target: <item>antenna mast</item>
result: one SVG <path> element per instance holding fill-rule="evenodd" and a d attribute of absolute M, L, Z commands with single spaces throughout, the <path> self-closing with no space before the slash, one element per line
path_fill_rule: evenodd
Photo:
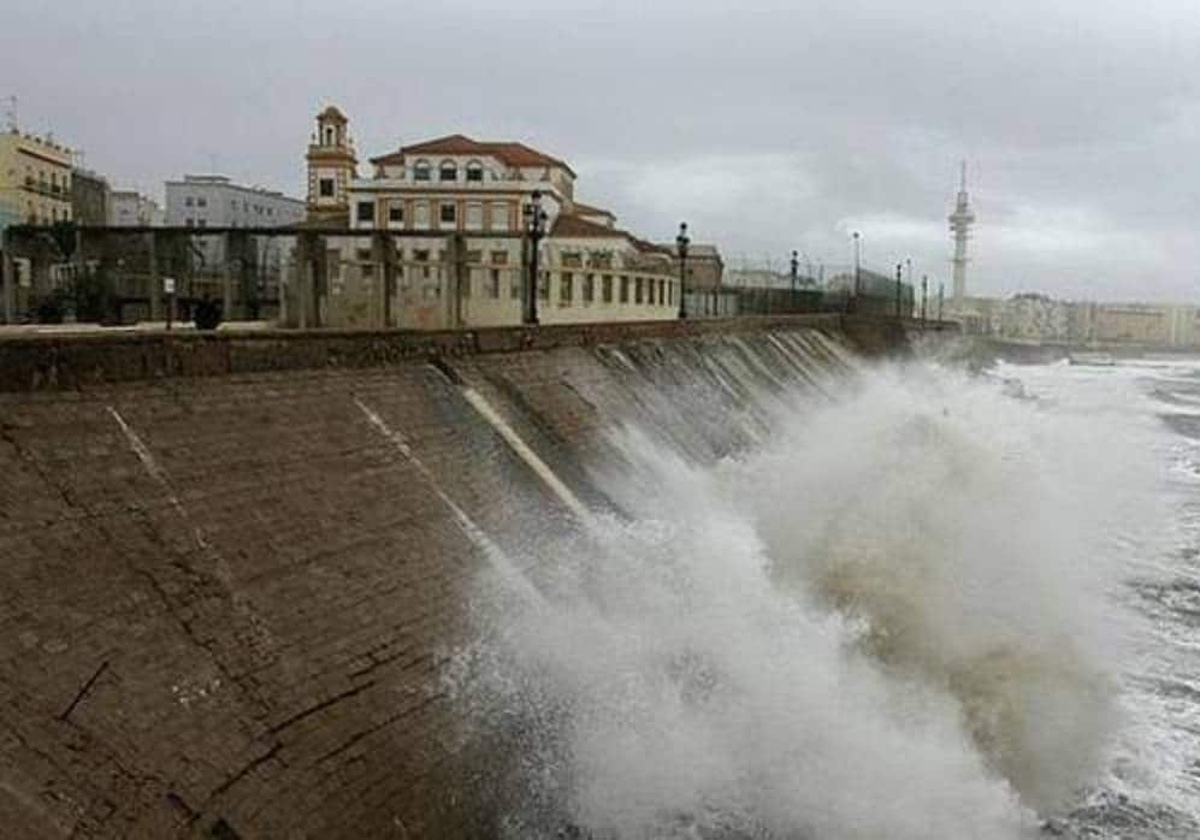
<path fill-rule="evenodd" d="M 976 218 L 970 206 L 966 180 L 967 170 L 967 163 L 964 158 L 961 165 L 960 191 L 958 192 L 955 210 L 949 217 L 950 228 L 954 235 L 955 247 L 953 261 L 953 299 L 960 303 L 966 294 L 966 270 L 969 259 L 967 255 L 967 244 Z"/>

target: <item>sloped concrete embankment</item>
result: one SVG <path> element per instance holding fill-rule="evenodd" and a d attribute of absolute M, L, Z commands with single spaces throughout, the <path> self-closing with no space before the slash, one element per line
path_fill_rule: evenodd
<path fill-rule="evenodd" d="M 624 419 L 654 425 L 699 459 L 747 444 L 728 417 L 759 412 L 756 400 L 793 382 L 813 388 L 844 370 L 846 335 L 837 320 L 769 323 L 732 332 L 703 328 L 561 334 L 549 348 L 486 354 L 476 345 L 407 350 L 390 338 L 345 336 L 254 351 L 258 373 L 237 373 L 236 337 L 203 344 L 208 376 L 163 375 L 162 353 L 129 340 L 0 348 L 0 559 L 0 835 L 16 837 L 401 838 L 491 836 L 503 800 L 504 746 L 482 743 L 461 727 L 441 675 L 467 631 L 466 602 L 470 582 L 484 563 L 477 534 L 504 535 L 515 517 L 535 517 L 554 528 L 570 518 L 558 493 L 511 444 L 517 435 L 584 504 L 604 504 L 588 483 L 588 470 L 614 456 L 600 431 Z M 877 353 L 900 339 L 859 324 L 854 339 Z M 477 409 L 480 398 L 505 422 L 507 434 Z M 365 362 L 331 367 L 329 342 L 339 343 L 338 358 Z M 498 348 L 526 338 L 493 336 Z"/>

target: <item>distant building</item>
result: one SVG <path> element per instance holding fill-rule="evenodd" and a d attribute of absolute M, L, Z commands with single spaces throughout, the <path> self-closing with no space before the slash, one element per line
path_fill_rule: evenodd
<path fill-rule="evenodd" d="M 109 196 L 109 224 L 113 226 L 126 227 L 143 227 L 148 226 L 157 227 L 163 224 L 162 210 L 156 201 L 134 190 L 112 190 Z"/>
<path fill-rule="evenodd" d="M 169 226 L 208 227 L 281 227 L 295 224 L 305 219 L 306 205 L 304 201 L 289 197 L 280 192 L 235 183 L 228 177 L 217 175 L 185 175 L 181 181 L 166 181 L 165 223 Z"/>
<path fill-rule="evenodd" d="M 72 173 L 72 183 L 71 198 L 74 222 L 82 226 L 105 226 L 109 224 L 109 204 L 111 191 L 107 180 L 102 176 L 89 170 L 75 168 Z"/>
<path fill-rule="evenodd" d="M 733 288 L 776 288 L 783 289 L 790 288 L 791 279 L 789 274 L 770 269 L 754 268 L 731 268 L 723 273 L 723 281 L 725 286 Z"/>
<path fill-rule="evenodd" d="M 55 142 L 52 138 L 23 134 L 13 130 L 0 135 L 0 204 L 5 205 L 25 223 L 46 224 L 71 220 L 73 216 L 71 193 L 72 185 L 72 150 Z"/>
<path fill-rule="evenodd" d="M 360 178 L 346 116 L 331 106 L 318 114 L 308 151 L 308 226 L 350 227 L 358 236 L 326 239 L 323 273 L 328 299 L 322 304 L 330 323 L 343 326 L 395 325 L 419 328 L 521 324 L 526 306 L 529 256 L 525 226 L 536 196 L 545 217 L 545 237 L 541 240 L 536 298 L 540 323 L 666 319 L 678 317 L 678 279 L 671 250 L 650 243 L 618 227 L 614 212 L 575 201 L 576 172 L 564 161 L 519 142 L 480 140 L 457 134 L 399 147 L 396 151 L 370 159 L 372 175 Z M 387 241 L 388 253 L 372 232 L 403 231 L 410 235 Z M 385 263 L 397 281 L 389 300 L 381 282 Z"/>
<path fill-rule="evenodd" d="M 686 263 L 687 291 L 710 291 L 721 287 L 724 275 L 724 264 L 717 245 L 702 243 L 691 243 L 688 248 Z M 659 247 L 672 254 L 678 263 L 678 252 L 676 242 L 661 243 Z"/>
<path fill-rule="evenodd" d="M 1111 344 L 1170 349 L 1200 348 L 1200 310 L 1191 305 L 1136 303 L 1103 303 L 1056 300 L 1044 294 L 1016 294 L 1008 299 L 973 297 L 948 302 L 947 317 L 959 321 L 967 333 L 1020 342 L 1072 345 Z"/>

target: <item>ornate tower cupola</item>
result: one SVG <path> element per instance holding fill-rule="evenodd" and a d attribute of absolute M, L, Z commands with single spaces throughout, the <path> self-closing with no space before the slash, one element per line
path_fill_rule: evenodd
<path fill-rule="evenodd" d="M 334 218 L 348 213 L 347 191 L 350 180 L 356 177 L 356 159 L 353 144 L 348 135 L 348 120 L 339 109 L 331 105 L 316 116 L 316 131 L 311 139 L 307 154 L 308 182 L 307 202 L 309 218 L 318 220 Z"/>

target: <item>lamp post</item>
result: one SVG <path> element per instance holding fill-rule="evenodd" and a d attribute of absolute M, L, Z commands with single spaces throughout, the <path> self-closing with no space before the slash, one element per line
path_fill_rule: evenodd
<path fill-rule="evenodd" d="M 539 270 L 539 244 L 545 233 L 545 223 L 549 215 L 541 208 L 541 191 L 536 189 L 532 192 L 530 203 L 524 206 L 523 213 L 526 230 L 530 243 L 529 277 L 527 287 L 526 323 L 532 325 L 539 324 L 537 309 Z"/>
<path fill-rule="evenodd" d="M 895 288 L 896 292 L 895 313 L 898 320 L 902 317 L 902 277 L 903 263 L 897 263 L 896 268 L 896 281 Z"/>
<path fill-rule="evenodd" d="M 677 249 L 680 264 L 679 319 L 686 319 L 686 263 L 690 238 L 687 233 L 687 225 L 684 221 L 680 226 L 679 233 L 676 239 Z"/>
<path fill-rule="evenodd" d="M 944 283 L 939 283 L 938 294 L 937 319 L 938 323 L 938 328 L 940 331 L 943 314 L 944 292 Z"/>
<path fill-rule="evenodd" d="M 925 326 L 927 314 L 928 275 L 923 275 L 921 287 L 922 288 L 921 309 L 921 314 L 922 330 Z"/>
<path fill-rule="evenodd" d="M 907 281 L 915 296 L 915 286 L 913 278 L 913 262 L 911 257 L 906 259 Z M 910 306 L 909 317 L 912 317 L 916 314 L 912 311 L 913 307 Z M 915 306 L 915 298 L 913 302 Z"/>
<path fill-rule="evenodd" d="M 861 290 L 861 236 L 860 232 L 856 231 L 852 233 L 854 245 L 854 292 L 855 304 L 857 307 L 857 299 Z"/>
<path fill-rule="evenodd" d="M 791 254 L 790 270 L 791 290 L 794 293 L 797 289 L 798 280 L 799 258 L 798 251 L 793 250 Z"/>

